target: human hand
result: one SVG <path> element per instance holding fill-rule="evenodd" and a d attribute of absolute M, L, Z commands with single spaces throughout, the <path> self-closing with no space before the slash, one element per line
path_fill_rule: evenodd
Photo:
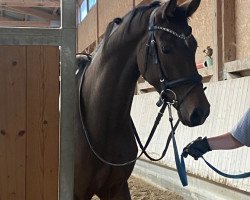
<path fill-rule="evenodd" d="M 183 149 L 183 153 L 182 153 L 185 158 L 189 155 L 193 157 L 196 160 L 206 153 L 210 151 L 212 151 L 207 140 L 207 137 L 201 138 L 203 137 L 198 137 L 198 138 L 190 143 Z"/>

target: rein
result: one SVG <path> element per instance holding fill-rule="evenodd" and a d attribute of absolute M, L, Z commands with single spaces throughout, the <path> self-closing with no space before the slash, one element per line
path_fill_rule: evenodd
<path fill-rule="evenodd" d="M 165 155 L 171 140 L 171 134 L 177 127 L 180 121 L 178 120 L 174 127 L 169 135 L 165 148 L 162 155 L 159 159 L 155 159 L 149 156 L 146 150 L 151 140 L 162 117 L 167 105 L 170 104 L 168 103 L 170 102 L 164 103 L 157 116 L 153 127 L 150 133 L 150 135 L 146 142 L 145 146 L 143 146 L 141 142 L 133 122 L 131 118 L 131 121 L 132 127 L 134 130 L 134 134 L 137 141 L 142 151 L 141 152 L 135 159 L 128 161 L 124 163 L 115 163 L 108 161 L 102 157 L 97 153 L 90 140 L 89 133 L 85 125 L 83 113 L 81 105 L 81 91 L 84 77 L 86 70 L 88 66 L 86 66 L 82 73 L 82 74 L 80 78 L 80 82 L 78 90 L 78 98 L 79 102 L 78 102 L 80 118 L 81 123 L 83 130 L 85 134 L 85 137 L 90 148 L 94 155 L 102 162 L 107 165 L 118 167 L 126 166 L 136 162 L 144 153 L 150 160 L 156 161 L 161 160 Z"/>
<path fill-rule="evenodd" d="M 126 166 L 136 162 L 143 154 L 153 161 L 158 161 L 162 159 L 165 155 L 166 153 L 171 140 L 175 141 L 175 136 L 174 138 L 176 128 L 179 124 L 180 120 L 178 118 L 178 120 L 174 126 L 173 127 L 172 121 L 173 121 L 171 109 L 171 105 L 174 103 L 167 102 L 166 103 L 164 98 L 163 100 L 164 102 L 156 118 L 155 122 L 148 138 L 146 142 L 145 146 L 143 146 L 140 139 L 133 122 L 131 118 L 131 123 L 134 130 L 134 134 L 137 141 L 141 149 L 141 153 L 135 159 L 128 161 L 124 163 L 115 163 L 108 161 L 99 155 L 96 151 L 91 142 L 91 140 L 89 136 L 89 133 L 85 125 L 83 113 L 81 105 L 81 90 L 85 73 L 88 67 L 89 66 L 86 66 L 83 71 L 80 78 L 80 82 L 78 90 L 78 95 L 79 104 L 78 102 L 80 118 L 82 127 L 85 134 L 85 137 L 90 148 L 94 155 L 102 162 L 107 165 L 118 167 Z M 147 148 L 153 136 L 162 117 L 167 106 L 168 106 L 169 114 L 171 115 L 169 119 L 170 119 L 171 127 L 172 130 L 168 137 L 165 147 L 165 148 L 160 158 L 156 159 L 155 159 L 148 155 L 146 151 Z M 177 147 L 174 147 L 174 151 L 176 152 Z M 173 142 L 174 146 L 176 146 L 176 142 Z M 178 150 L 177 153 L 178 155 Z"/>

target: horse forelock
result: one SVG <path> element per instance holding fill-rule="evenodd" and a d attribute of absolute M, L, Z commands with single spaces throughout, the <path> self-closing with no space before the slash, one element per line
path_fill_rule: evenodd
<path fill-rule="evenodd" d="M 177 6 L 177 7 L 174 13 L 174 18 L 179 21 L 186 22 L 189 20 L 189 17 L 186 16 L 186 11 L 183 7 Z"/>

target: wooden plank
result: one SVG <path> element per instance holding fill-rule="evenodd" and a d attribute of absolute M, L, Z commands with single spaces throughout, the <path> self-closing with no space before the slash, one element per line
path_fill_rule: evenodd
<path fill-rule="evenodd" d="M 1 55 L 0 64 L 0 200 L 25 200 L 25 159 L 26 137 L 26 69 L 25 48 L 22 46 L 0 46 L 0 57 Z"/>
<path fill-rule="evenodd" d="M 27 129 L 28 133 L 27 138 L 27 169 L 26 182 L 27 186 L 26 195 L 26 200 L 58 200 L 58 178 L 59 156 L 59 104 L 58 106 L 59 98 L 59 52 L 58 47 L 42 46 L 29 46 L 27 49 L 27 104 L 29 105 L 27 109 Z"/>
<path fill-rule="evenodd" d="M 241 60 L 237 60 L 225 63 L 225 67 L 224 67 L 227 77 L 227 79 L 233 79 L 242 77 L 246 76 L 250 76 L 250 59 L 243 59 Z"/>
<path fill-rule="evenodd" d="M 60 7 L 60 0 L 52 1 L 47 0 L 41 1 L 21 1 L 21 2 L 17 0 L 12 1 L 8 0 L 3 0 L 0 2 L 0 6 L 10 6 L 27 7 Z"/>
<path fill-rule="evenodd" d="M 201 75 L 203 76 L 201 77 L 209 77 L 213 76 L 213 70 L 212 69 L 214 68 L 210 67 L 207 67 L 209 68 L 202 68 L 198 69 L 198 73 Z"/>
<path fill-rule="evenodd" d="M 214 42 L 213 46 L 218 48 L 214 48 L 214 52 L 213 69 L 214 69 L 213 76 L 213 81 L 216 81 L 223 80 L 223 60 L 222 62 L 223 55 L 222 50 L 223 52 L 222 43 L 222 3 L 221 1 L 213 0 L 213 4 L 214 8 L 213 11 L 214 11 L 213 30 L 213 34 Z"/>
<path fill-rule="evenodd" d="M 223 63 L 231 61 L 234 61 L 236 58 L 236 44 L 235 25 L 235 0 L 223 0 L 222 3 L 222 11 L 223 31 Z"/>
<path fill-rule="evenodd" d="M 238 60 L 225 63 L 225 68 L 226 72 L 239 72 L 243 71 L 250 70 L 250 59 L 241 59 L 243 60 Z"/>
<path fill-rule="evenodd" d="M 137 86 L 139 90 L 144 90 L 154 88 L 154 87 L 147 82 L 148 81 L 144 81 L 146 82 L 140 83 L 139 82 Z"/>
<path fill-rule="evenodd" d="M 51 14 L 48 13 L 40 10 L 29 7 L 30 8 L 22 7 L 4 7 L 5 10 L 16 12 L 18 13 L 30 15 L 42 18 L 46 20 L 60 20 L 60 16 L 55 15 Z"/>

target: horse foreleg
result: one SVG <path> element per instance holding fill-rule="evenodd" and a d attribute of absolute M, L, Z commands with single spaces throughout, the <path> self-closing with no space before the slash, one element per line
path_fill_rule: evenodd
<path fill-rule="evenodd" d="M 127 181 L 126 183 L 124 183 L 122 187 L 121 186 L 120 190 L 115 194 L 116 195 L 109 200 L 131 200 L 131 197 Z"/>
<path fill-rule="evenodd" d="M 100 199 L 103 200 L 131 200 L 130 192 L 129 191 L 128 184 L 126 181 L 125 183 L 118 187 L 112 188 L 111 190 L 107 191 L 107 193 L 103 195 L 99 195 Z"/>

